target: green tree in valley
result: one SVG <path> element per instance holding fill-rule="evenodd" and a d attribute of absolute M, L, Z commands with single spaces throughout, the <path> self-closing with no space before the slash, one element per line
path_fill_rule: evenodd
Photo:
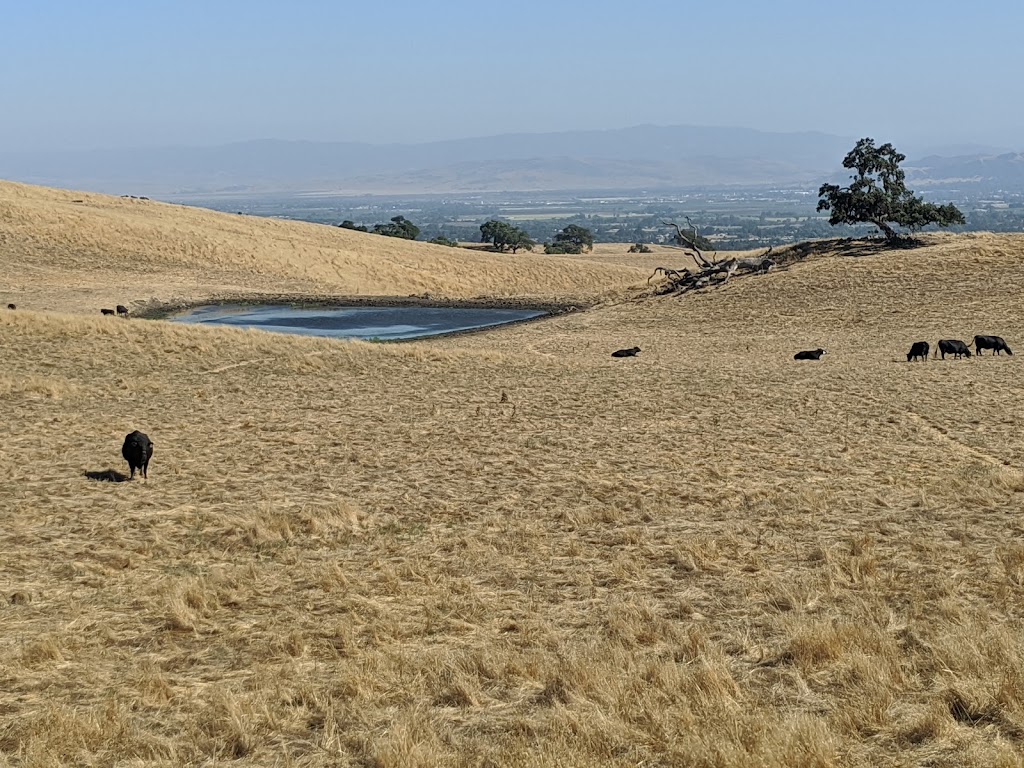
<path fill-rule="evenodd" d="M 416 239 L 420 232 L 420 228 L 400 215 L 392 218 L 388 224 L 376 224 L 373 229 L 373 233 L 386 236 L 412 240 Z"/>
<path fill-rule="evenodd" d="M 458 247 L 460 243 L 443 235 L 439 235 L 428 242 L 433 244 L 442 245 L 450 247 Z"/>
<path fill-rule="evenodd" d="M 901 237 L 896 227 L 905 227 L 913 232 L 931 223 L 944 227 L 964 223 L 964 216 L 953 204 L 939 205 L 926 202 L 905 187 L 905 175 L 899 164 L 907 158 L 888 143 L 876 148 L 873 138 L 861 138 L 843 160 L 843 167 L 856 170 L 848 187 L 827 183 L 820 186 L 817 211 L 831 211 L 829 223 L 833 225 L 867 223 L 875 224 L 889 242 L 895 242 Z"/>
<path fill-rule="evenodd" d="M 492 220 L 480 225 L 481 243 L 491 243 L 495 249 L 500 252 L 508 250 L 515 254 L 520 248 L 530 251 L 536 244 L 525 231 L 506 222 Z"/>
<path fill-rule="evenodd" d="M 594 240 L 590 230 L 576 225 L 569 225 L 555 235 L 553 243 L 545 243 L 544 249 L 546 254 L 578 254 L 586 250 L 592 250 Z"/>
<path fill-rule="evenodd" d="M 367 232 L 368 230 L 366 226 L 362 225 L 357 225 L 351 220 L 345 220 L 339 224 L 338 227 L 362 232 Z"/>

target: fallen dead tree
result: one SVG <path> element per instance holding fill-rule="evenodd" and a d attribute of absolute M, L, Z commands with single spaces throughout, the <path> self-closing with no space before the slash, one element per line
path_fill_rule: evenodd
<path fill-rule="evenodd" d="M 658 285 L 655 294 L 662 295 L 672 293 L 682 293 L 725 284 L 731 276 L 738 272 L 766 273 L 775 267 L 775 263 L 770 257 L 773 248 L 769 247 L 765 253 L 753 258 L 740 258 L 716 259 L 717 251 L 709 258 L 704 254 L 698 244 L 700 237 L 696 226 L 686 217 L 687 222 L 693 232 L 692 236 L 675 222 L 663 221 L 663 225 L 674 227 L 675 233 L 674 238 L 678 247 L 682 248 L 691 254 L 697 266 L 696 271 L 688 268 L 676 269 L 664 267 L 657 267 L 648 279 L 648 285 L 660 273 L 666 281 Z"/>

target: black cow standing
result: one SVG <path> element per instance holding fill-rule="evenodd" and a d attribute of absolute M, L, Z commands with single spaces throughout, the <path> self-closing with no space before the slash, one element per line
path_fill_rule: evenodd
<path fill-rule="evenodd" d="M 980 356 L 983 349 L 993 349 L 993 354 L 997 355 L 1004 351 L 1009 355 L 1013 355 L 1012 351 L 1008 346 L 1002 337 L 977 335 L 973 338 L 976 349 L 976 354 Z"/>
<path fill-rule="evenodd" d="M 137 469 L 141 471 L 142 478 L 148 478 L 147 472 L 149 462 L 153 453 L 153 444 L 146 434 L 136 430 L 126 436 L 122 449 L 122 455 L 129 465 L 131 472 L 130 479 L 133 479 Z"/>
<path fill-rule="evenodd" d="M 956 360 L 962 356 L 971 357 L 971 352 L 967 345 L 961 340 L 952 340 L 944 339 L 939 341 L 935 354 L 941 353 L 942 359 L 944 359 L 946 354 L 952 354 Z"/>
<path fill-rule="evenodd" d="M 927 341 L 919 341 L 913 343 L 911 348 L 907 355 L 907 361 L 910 362 L 915 359 L 919 359 L 923 361 L 927 361 L 930 347 Z"/>
<path fill-rule="evenodd" d="M 115 315 L 115 310 L 107 308 L 101 308 L 101 314 L 106 316 L 107 315 L 111 316 Z"/>
<path fill-rule="evenodd" d="M 800 351 L 794 355 L 794 360 L 819 360 L 822 355 L 826 354 L 826 350 L 819 348 L 815 350 Z"/>
<path fill-rule="evenodd" d="M 116 311 L 117 315 L 127 317 L 129 313 L 128 308 L 123 305 L 116 305 Z"/>
<path fill-rule="evenodd" d="M 616 351 L 611 354 L 612 357 L 619 358 L 630 357 L 635 356 L 642 350 L 638 347 L 627 349 L 621 349 Z"/>

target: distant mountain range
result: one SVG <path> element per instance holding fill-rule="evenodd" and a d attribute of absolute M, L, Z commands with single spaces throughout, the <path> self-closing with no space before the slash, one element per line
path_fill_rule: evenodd
<path fill-rule="evenodd" d="M 1024 153 L 1010 152 L 992 155 L 984 154 L 950 157 L 931 155 L 915 161 L 903 163 L 909 187 L 916 188 L 951 186 L 978 186 L 995 189 L 1018 190 L 1024 189 Z"/>
<path fill-rule="evenodd" d="M 261 140 L 210 147 L 184 147 L 66 152 L 0 153 L 0 178 L 38 184 L 122 194 L 154 195 L 320 191 L 342 193 L 439 194 L 461 192 L 578 190 L 589 189 L 656 190 L 700 186 L 813 185 L 834 177 L 855 139 L 815 132 L 785 133 L 736 128 L 649 125 L 623 129 L 504 135 L 418 144 L 321 143 Z M 927 184 L 1013 178 L 1018 186 L 1024 183 L 1024 162 L 1019 154 L 947 158 L 932 156 L 906 166 L 909 178 Z"/>

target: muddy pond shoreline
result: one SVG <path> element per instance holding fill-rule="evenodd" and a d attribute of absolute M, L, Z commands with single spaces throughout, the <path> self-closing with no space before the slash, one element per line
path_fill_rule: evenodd
<path fill-rule="evenodd" d="M 471 299 L 455 299 L 435 297 L 428 294 L 407 296 L 309 296 L 290 294 L 225 294 L 203 300 L 183 302 L 167 302 L 136 310 L 132 316 L 142 319 L 159 319 L 179 322 L 178 318 L 190 312 L 212 307 L 273 308 L 304 310 L 327 309 L 341 310 L 348 309 L 396 308 L 508 310 L 539 312 L 536 316 L 510 320 L 499 323 L 400 338 L 373 338 L 374 343 L 404 343 L 437 339 L 473 333 L 481 333 L 499 328 L 533 322 L 586 309 L 587 305 L 540 301 L 514 297 L 482 297 Z M 337 335 L 295 333 L 301 335 L 340 340 L 354 340 L 361 337 Z M 197 323 L 192 324 L 218 325 L 222 327 L 259 327 L 214 323 Z M 280 330 L 262 329 L 268 332 L 280 333 Z"/>

